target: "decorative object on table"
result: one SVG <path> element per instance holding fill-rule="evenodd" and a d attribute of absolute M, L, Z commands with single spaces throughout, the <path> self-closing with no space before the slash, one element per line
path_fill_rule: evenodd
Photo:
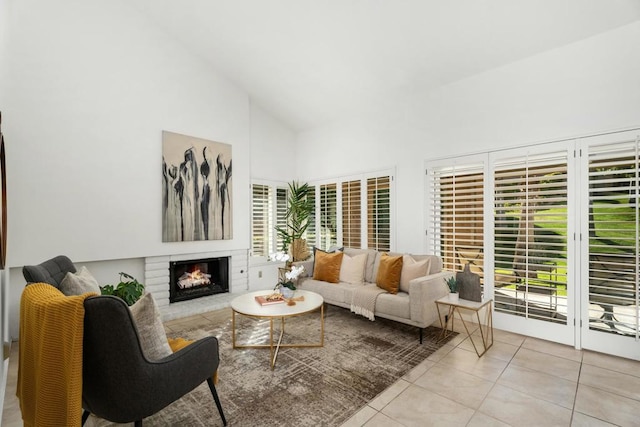
<path fill-rule="evenodd" d="M 305 270 L 303 264 L 298 266 L 290 266 L 288 271 L 285 271 L 283 275 L 279 279 L 279 281 L 274 290 L 278 290 L 284 297 L 288 299 L 292 298 L 296 289 L 295 283 Z"/>
<path fill-rule="evenodd" d="M 144 291 L 144 285 L 138 282 L 134 277 L 120 271 L 120 282 L 116 285 L 105 285 L 100 287 L 101 295 L 113 295 L 121 298 L 130 306 L 134 304 L 142 295 Z M 123 280 L 124 276 L 127 280 Z"/>
<path fill-rule="evenodd" d="M 226 240 L 232 238 L 232 145 L 164 131 L 162 135 L 163 145 L 163 231 L 162 242 L 210 240 Z"/>
<path fill-rule="evenodd" d="M 478 302 L 481 302 L 482 298 L 482 290 L 480 282 L 480 276 L 470 271 L 470 263 L 465 264 L 464 271 L 456 273 L 456 278 L 458 285 L 460 298 L 466 300 Z"/>
<path fill-rule="evenodd" d="M 449 298 L 449 300 L 453 302 L 457 302 L 459 298 L 458 289 L 458 284 L 457 279 L 454 275 L 450 277 L 445 279 L 450 291 Z"/>
<path fill-rule="evenodd" d="M 285 298 L 282 294 L 278 292 L 274 292 L 274 293 L 267 295 L 260 295 L 255 297 L 255 299 L 261 306 L 276 304 L 285 302 Z"/>
<path fill-rule="evenodd" d="M 275 229 L 282 240 L 283 247 L 283 251 L 291 254 L 293 262 L 298 261 L 308 260 L 311 256 L 307 243 L 303 236 L 309 224 L 309 218 L 315 207 L 312 197 L 312 189 L 307 183 L 301 184 L 296 181 L 292 181 L 289 185 L 287 204 L 285 214 L 286 226 L 276 226 Z"/>

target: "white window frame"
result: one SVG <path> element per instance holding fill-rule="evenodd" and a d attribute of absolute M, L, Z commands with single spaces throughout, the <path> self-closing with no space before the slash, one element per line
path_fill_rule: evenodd
<path fill-rule="evenodd" d="M 344 176 L 313 181 L 309 181 L 309 185 L 314 187 L 315 191 L 316 211 L 316 235 L 320 237 L 320 187 L 323 185 L 332 184 L 336 184 L 336 213 L 337 229 L 336 246 L 340 247 L 343 246 L 343 228 L 344 226 L 342 216 L 343 212 L 342 199 L 342 184 L 347 182 L 360 180 L 361 184 L 361 214 L 362 216 L 360 237 L 361 241 L 360 248 L 368 248 L 367 188 L 367 180 L 371 178 L 378 178 L 387 176 L 390 178 L 389 183 L 389 212 L 390 217 L 389 226 L 389 241 L 390 251 L 395 251 L 396 231 L 395 221 L 396 215 L 395 176 L 395 168 L 390 168 L 381 170 L 352 175 Z M 317 246 L 322 249 L 322 244 Z"/>
<path fill-rule="evenodd" d="M 269 255 L 282 249 L 278 247 L 278 236 L 275 227 L 278 222 L 278 214 L 277 191 L 279 189 L 283 189 L 288 193 L 288 182 L 261 180 L 255 179 L 251 181 L 251 204 L 250 202 L 251 210 L 250 220 L 251 239 L 250 256 L 255 260 L 267 260 Z M 268 217 L 268 237 L 269 243 L 267 249 L 267 253 L 263 255 L 258 255 L 253 253 L 253 242 L 254 238 L 253 215 L 254 204 L 253 195 L 253 189 L 254 185 L 260 185 L 269 187 L 271 200 L 271 211 Z"/>

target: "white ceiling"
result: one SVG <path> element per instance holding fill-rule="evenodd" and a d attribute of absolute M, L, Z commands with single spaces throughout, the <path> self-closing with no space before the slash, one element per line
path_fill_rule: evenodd
<path fill-rule="evenodd" d="M 216 69 L 250 94 L 251 99 L 294 130 L 304 130 L 368 110 L 371 105 L 416 91 L 429 90 L 488 70 L 613 29 L 640 19 L 640 1 L 636 0 L 182 0 L 129 0 L 139 9 L 194 53 L 202 57 Z"/>

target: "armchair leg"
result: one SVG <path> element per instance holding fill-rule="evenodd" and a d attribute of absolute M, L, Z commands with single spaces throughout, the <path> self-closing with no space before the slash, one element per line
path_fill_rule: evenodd
<path fill-rule="evenodd" d="M 90 415 L 90 412 L 87 410 L 83 410 L 83 412 L 81 422 L 81 426 L 85 426 L 84 425 Z"/>
<path fill-rule="evenodd" d="M 423 334 L 424 328 L 419 328 L 419 334 L 420 344 L 424 343 L 423 342 Z"/>
<path fill-rule="evenodd" d="M 223 425 L 226 426 L 227 422 L 225 417 L 223 411 L 217 392 L 215 386 L 211 377 L 210 376 L 207 380 L 207 381 L 215 402 L 220 415 L 223 422 Z"/>

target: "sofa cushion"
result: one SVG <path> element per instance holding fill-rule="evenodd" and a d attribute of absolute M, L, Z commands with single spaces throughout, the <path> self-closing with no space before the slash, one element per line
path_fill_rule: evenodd
<path fill-rule="evenodd" d="M 345 283 L 334 284 L 324 281 L 316 280 L 309 278 L 305 278 L 299 283 L 298 287 L 301 289 L 317 293 L 321 295 L 327 303 L 338 304 L 343 304 L 347 301 L 351 301 L 352 287 L 359 287 L 362 285 L 353 285 Z"/>
<path fill-rule="evenodd" d="M 339 281 L 354 284 L 363 284 L 364 280 L 365 267 L 366 265 L 368 255 L 364 253 L 362 254 L 351 256 L 345 252 L 342 259 L 339 276 Z"/>
<path fill-rule="evenodd" d="M 156 305 L 152 294 L 146 293 L 135 303 L 130 308 L 131 313 L 138 332 L 143 353 L 151 361 L 158 360 L 172 354 L 161 319 L 160 313 Z"/>
<path fill-rule="evenodd" d="M 59 288 L 62 293 L 67 296 L 81 295 L 85 293 L 93 292 L 99 294 L 101 293 L 98 283 L 85 266 L 82 266 L 77 273 L 67 272 L 65 276 L 62 280 Z"/>
<path fill-rule="evenodd" d="M 375 315 L 381 314 L 388 315 L 402 319 L 410 319 L 411 317 L 410 299 L 409 295 L 403 292 L 399 292 L 396 294 L 383 294 L 379 295 L 376 301 Z"/>
<path fill-rule="evenodd" d="M 363 254 L 367 254 L 367 259 L 365 267 L 364 282 L 371 283 L 375 283 L 374 266 L 377 258 L 381 253 L 374 249 L 364 249 L 348 248 L 344 248 L 344 253 L 352 257 L 358 255 Z"/>
<path fill-rule="evenodd" d="M 381 288 L 392 294 L 396 294 L 399 288 L 402 269 L 402 263 L 403 261 L 402 256 L 391 256 L 385 253 L 381 255 L 378 271 L 376 278 L 376 285 Z"/>
<path fill-rule="evenodd" d="M 340 270 L 343 256 L 343 252 L 328 253 L 320 250 L 316 250 L 314 266 L 313 279 L 326 281 L 332 283 L 338 283 L 340 278 Z"/>
<path fill-rule="evenodd" d="M 402 270 L 400 282 L 400 290 L 407 293 L 409 292 L 409 282 L 414 279 L 425 276 L 430 268 L 431 259 L 427 257 L 421 260 L 417 260 L 408 254 L 404 254 L 403 259 Z"/>
<path fill-rule="evenodd" d="M 316 252 L 330 253 L 341 252 L 342 252 L 344 248 L 331 247 L 327 250 L 323 250 L 318 248 L 314 246 L 313 249 L 313 256 L 311 259 L 311 267 L 308 271 L 308 273 L 309 277 L 313 277 L 313 274 L 315 266 Z"/>

